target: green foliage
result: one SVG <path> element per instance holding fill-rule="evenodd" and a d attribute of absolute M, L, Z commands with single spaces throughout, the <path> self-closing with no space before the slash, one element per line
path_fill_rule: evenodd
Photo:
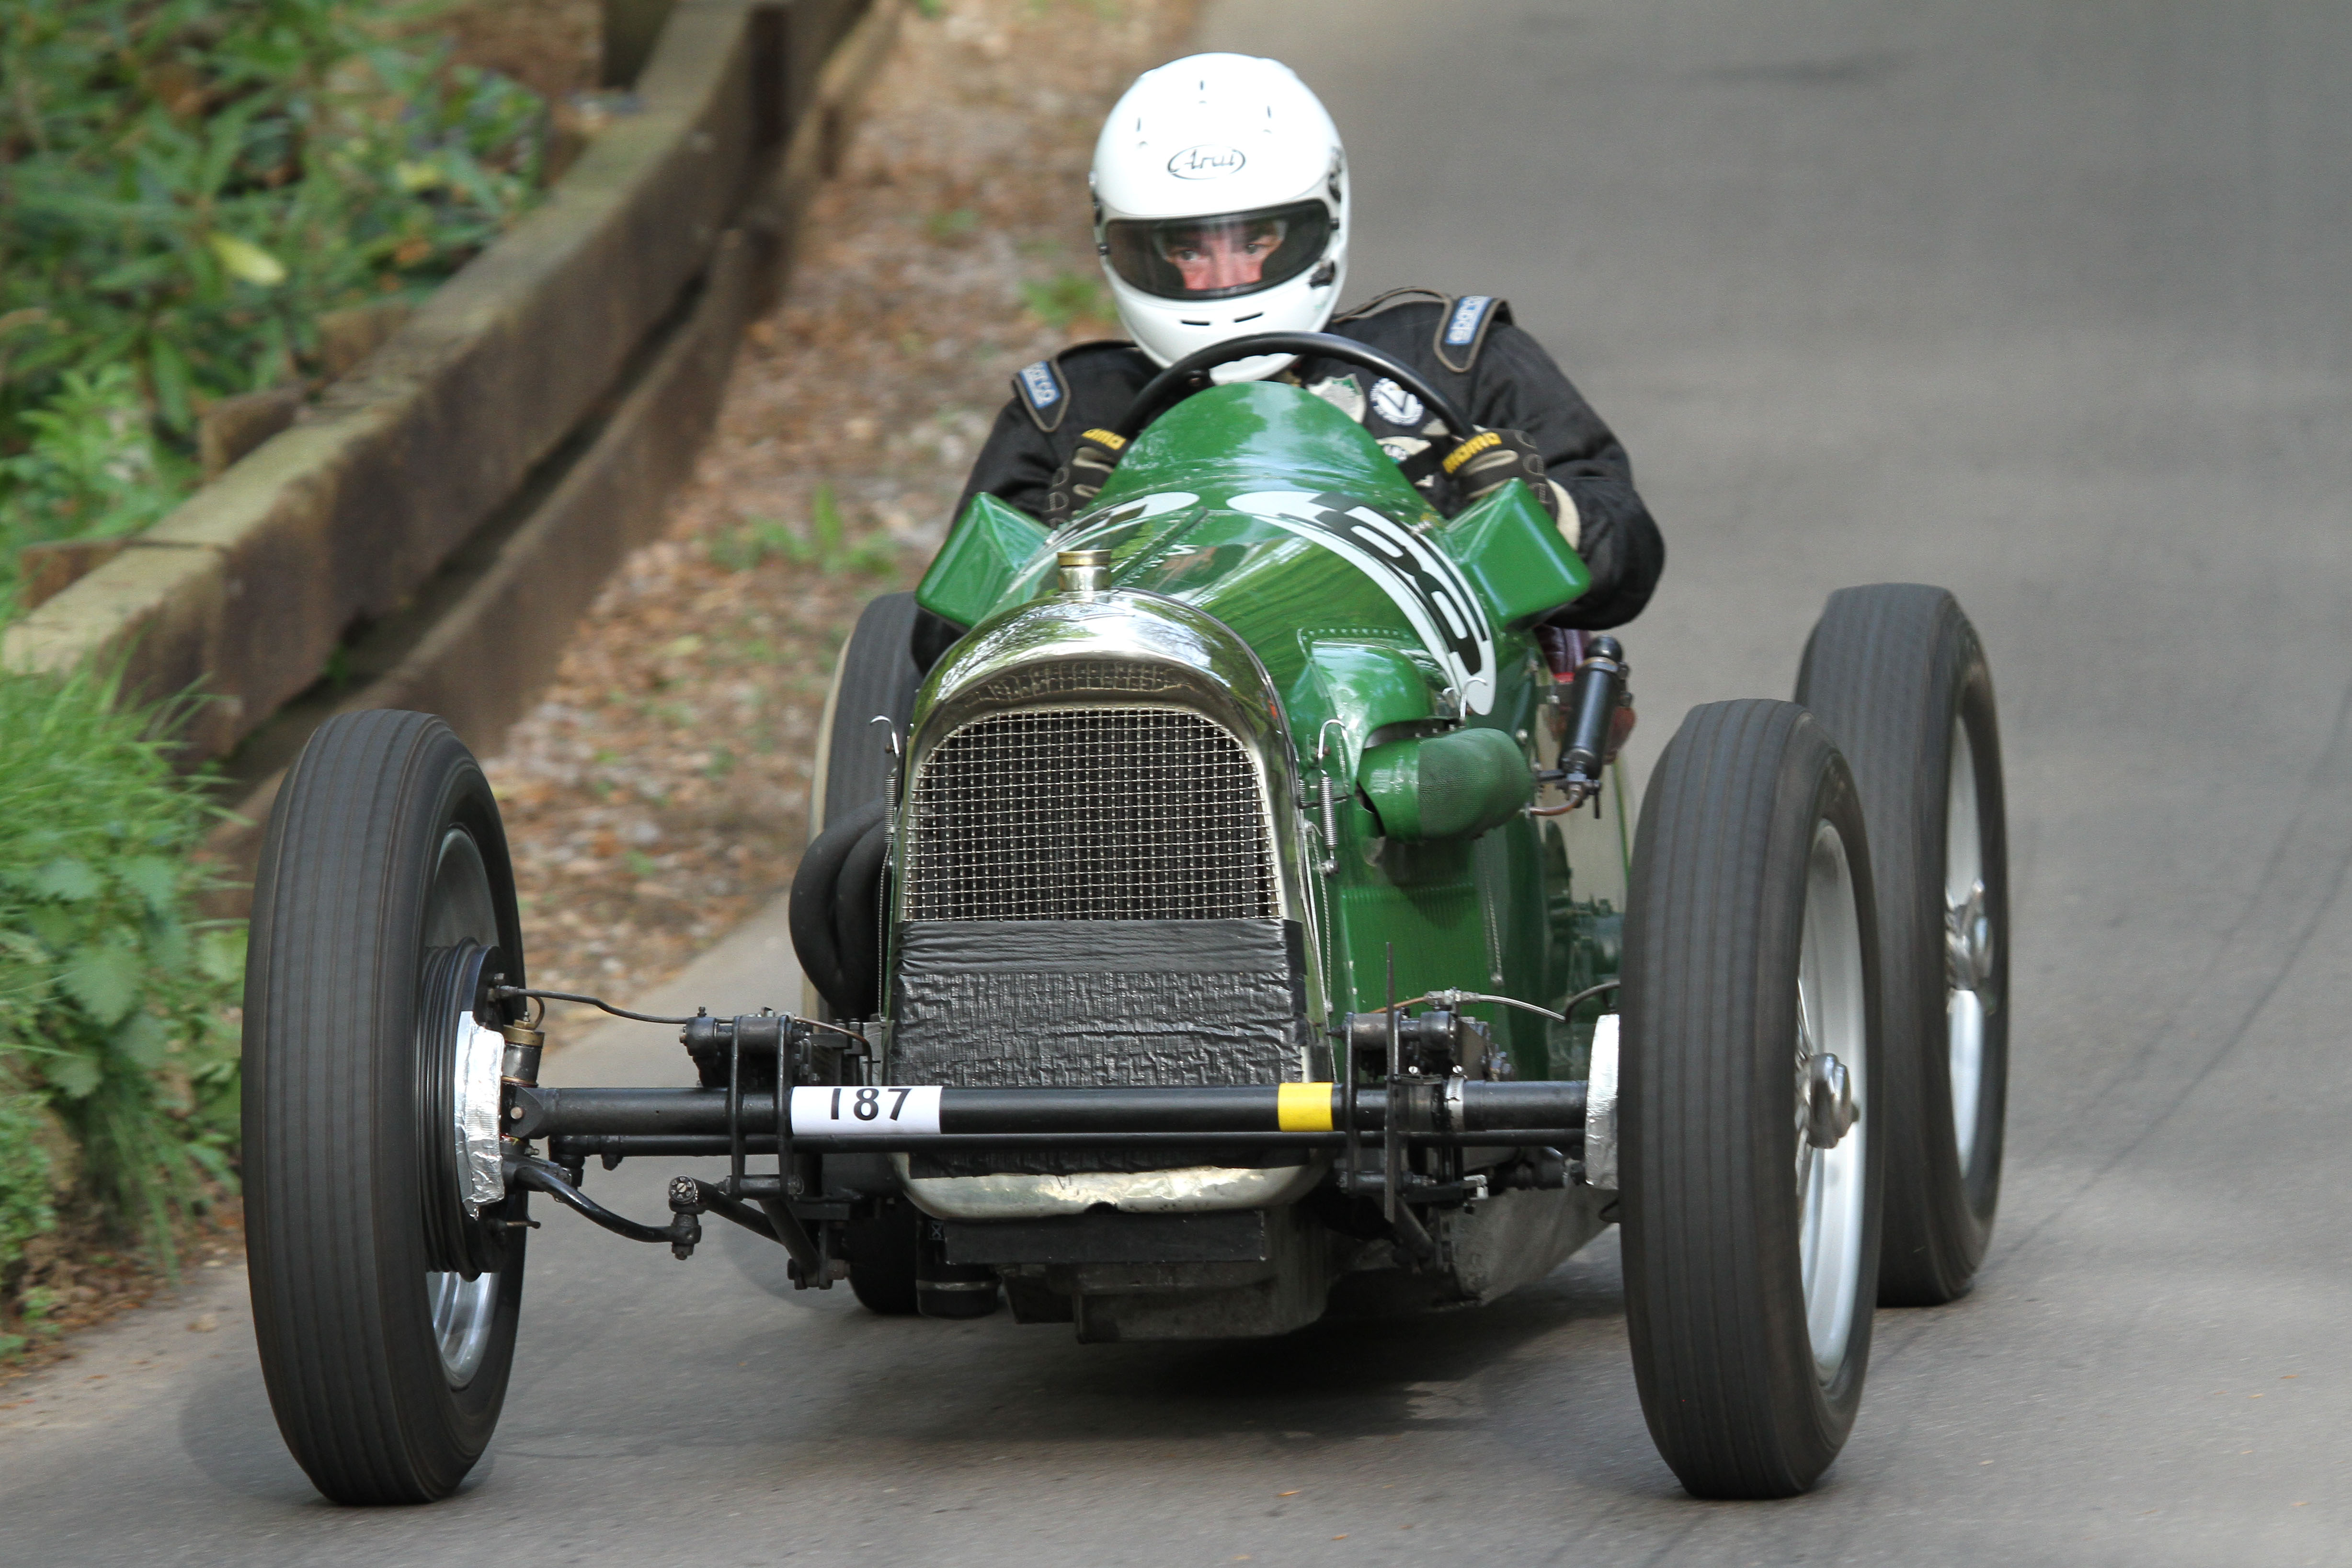
<path fill-rule="evenodd" d="M 1045 281 L 1026 281 L 1020 286 L 1024 305 L 1042 323 L 1056 331 L 1066 330 L 1076 320 L 1108 320 L 1113 312 L 1107 289 L 1098 278 L 1065 270 Z"/>
<path fill-rule="evenodd" d="M 277 385 L 315 372 L 318 316 L 341 306 L 430 287 L 498 235 L 531 198 L 543 134 L 543 105 L 512 82 L 448 64 L 445 44 L 396 37 L 391 28 L 417 10 L 380 0 L 9 0 L 0 5 L 0 578 L 13 572 L 14 546 L 34 540 L 119 532 L 142 526 L 192 488 L 194 419 L 203 401 Z"/>
<path fill-rule="evenodd" d="M 934 241 L 946 242 L 965 237 L 977 230 L 979 221 L 978 214 L 969 207 L 933 211 L 924 220 L 927 233 Z"/>
<path fill-rule="evenodd" d="M 59 378 L 58 389 L 47 405 L 24 410 L 25 450 L 0 459 L 0 480 L 11 521 L 6 530 L 10 546 L 60 537 L 109 537 L 137 531 L 157 520 L 194 483 L 194 464 L 158 438 L 135 377 L 130 366 L 116 362 L 89 372 L 68 368 Z"/>
<path fill-rule="evenodd" d="M 847 523 L 830 485 L 820 484 L 813 495 L 809 530 L 803 535 L 777 518 L 753 518 L 711 542 L 709 552 L 713 563 L 729 571 L 744 571 L 772 558 L 812 568 L 824 574 L 883 575 L 897 566 L 898 549 L 887 536 L 871 535 L 854 541 L 848 537 Z"/>
<path fill-rule="evenodd" d="M 55 1222 L 52 1202 L 53 1172 L 49 1156 L 40 1142 L 42 1124 L 40 1102 L 33 1096 L 0 1088 L 0 1274 L 4 1274 L 21 1254 L 25 1243 L 50 1229 Z M 0 1342 L 0 1355 L 14 1347 Z"/>
<path fill-rule="evenodd" d="M 86 674 L 66 679 L 0 674 L 0 1089 L 18 1089 L 15 1100 L 0 1097 L 0 1269 L 24 1238 L 47 1226 L 47 1165 L 33 1140 L 40 1123 L 28 1097 L 47 1104 L 79 1144 L 85 1188 L 168 1264 L 173 1220 L 207 1177 L 230 1181 L 236 1118 L 236 1040 L 232 1016 L 243 970 L 243 930 L 189 915 L 203 876 L 187 858 L 213 816 L 196 782 L 175 773 L 161 739 L 173 713 L 116 710 L 111 682 Z"/>

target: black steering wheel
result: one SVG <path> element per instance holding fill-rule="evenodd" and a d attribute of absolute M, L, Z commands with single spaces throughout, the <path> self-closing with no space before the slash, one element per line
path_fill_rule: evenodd
<path fill-rule="evenodd" d="M 1477 428 L 1452 401 L 1411 367 L 1355 340 L 1325 332 L 1268 331 L 1231 339 L 1198 352 L 1167 367 L 1142 388 L 1114 431 L 1129 441 L 1181 398 L 1209 384 L 1207 372 L 1233 361 L 1274 353 L 1336 359 L 1371 371 L 1396 383 L 1435 414 L 1456 442 L 1465 439 Z"/>

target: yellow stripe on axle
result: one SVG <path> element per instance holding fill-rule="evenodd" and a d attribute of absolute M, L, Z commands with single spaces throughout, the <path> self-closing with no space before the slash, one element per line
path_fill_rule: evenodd
<path fill-rule="evenodd" d="M 1328 1083 L 1283 1083 L 1278 1086 L 1277 1112 L 1278 1129 L 1284 1131 L 1328 1131 L 1333 1130 L 1332 1098 L 1333 1084 Z"/>

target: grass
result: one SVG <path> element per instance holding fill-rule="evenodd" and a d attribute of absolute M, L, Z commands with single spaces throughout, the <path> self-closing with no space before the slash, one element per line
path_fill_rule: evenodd
<path fill-rule="evenodd" d="M 243 969 L 242 927 L 193 917 L 205 876 L 188 858 L 215 816 L 196 780 L 174 771 L 167 740 L 178 710 L 117 706 L 113 682 L 88 673 L 64 679 L 0 674 L 0 1315 L 27 1287 L 18 1265 L 26 1242 L 51 1227 L 61 1202 L 89 1205 L 168 1271 L 178 1223 L 212 1191 L 235 1188 L 237 1068 L 235 1007 Z M 73 1185 L 62 1189 L 56 1149 L 72 1150 Z M 16 1299 L 18 1313 L 37 1318 L 38 1299 Z"/>
<path fill-rule="evenodd" d="M 1065 270 L 1044 281 L 1026 281 L 1020 286 L 1023 300 L 1031 314 L 1046 326 L 1057 331 L 1066 330 L 1077 320 L 1109 320 L 1113 310 L 1106 287 L 1097 277 Z"/>
<path fill-rule="evenodd" d="M 37 541 L 116 535 L 142 529 L 195 487 L 196 421 L 211 401 L 318 376 L 320 316 L 341 307 L 424 292 L 504 230 L 536 196 L 544 133 L 544 104 L 513 82 L 449 64 L 446 44 L 400 34 L 430 9 L 407 0 L 7 0 L 0 5 L 0 591 L 14 578 L 16 548 Z"/>
<path fill-rule="evenodd" d="M 775 558 L 826 574 L 885 575 L 897 568 L 898 547 L 884 534 L 850 539 L 847 522 L 830 485 L 820 484 L 814 492 L 806 531 L 796 531 L 779 518 L 749 518 L 740 527 L 719 535 L 708 548 L 710 561 L 724 570 L 740 573 Z"/>
<path fill-rule="evenodd" d="M 969 236 L 977 229 L 979 222 L 978 214 L 970 208 L 957 208 L 932 212 L 925 219 L 926 233 L 935 241 L 945 243 Z"/>

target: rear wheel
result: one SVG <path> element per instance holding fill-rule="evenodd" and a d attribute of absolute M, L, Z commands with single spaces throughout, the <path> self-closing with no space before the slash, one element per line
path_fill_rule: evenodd
<path fill-rule="evenodd" d="M 920 1215 L 905 1198 L 883 1199 L 874 1218 L 849 1221 L 846 1231 L 852 1291 L 860 1304 L 880 1315 L 908 1315 L 919 1311 L 918 1272 Z"/>
<path fill-rule="evenodd" d="M 310 741 L 278 793 L 257 878 L 247 975 L 244 1065 L 247 1241 L 257 1339 L 272 1406 L 289 1447 L 323 1494 L 346 1503 L 422 1502 L 453 1491 L 487 1446 L 503 1402 L 514 1348 L 525 1252 L 521 1197 L 505 1197 L 498 1130 L 502 1016 L 487 988 L 525 982 L 513 881 L 495 802 L 478 764 L 444 722 L 422 714 L 374 710 L 330 720 Z"/>
<path fill-rule="evenodd" d="M 892 757 L 876 717 L 887 717 L 903 739 L 921 676 L 913 659 L 913 641 L 920 613 L 911 592 L 881 595 L 866 605 L 841 653 L 827 703 L 815 764 L 810 832 L 812 839 L 887 791 Z"/>
<path fill-rule="evenodd" d="M 1794 704 L 1746 700 L 1696 709 L 1663 756 L 1643 803 L 1626 921 L 1619 1095 L 1621 1182 L 1629 1336 L 1646 1419 L 1661 1452 L 1689 1492 L 1709 1498 L 1780 1498 L 1807 1489 L 1836 1457 L 1852 1426 L 1866 1372 L 1876 1270 L 1883 1136 L 1879 1136 L 1875 948 L 1864 820 L 1849 772 L 1820 725 Z"/>
<path fill-rule="evenodd" d="M 910 652 L 920 613 L 911 594 L 895 594 L 869 602 L 841 653 L 826 705 L 813 775 L 809 847 L 794 877 L 790 907 L 791 935 L 808 985 L 806 1010 L 827 1020 L 876 1016 L 880 1010 L 881 915 L 888 839 L 887 795 L 920 678 Z"/>
<path fill-rule="evenodd" d="M 1885 992 L 1888 1173 L 1879 1300 L 1887 1305 L 1935 1305 L 1968 1290 L 1988 1244 L 1997 1207 L 2004 1134 L 2007 1064 L 2008 895 L 2002 773 L 1994 694 L 1982 649 L 1963 611 L 1946 590 L 1916 584 L 1874 584 L 1834 593 L 1808 645 L 1796 696 L 1829 730 L 1853 768 L 1871 832 Z"/>
<path fill-rule="evenodd" d="M 920 678 L 912 651 L 920 614 L 911 593 L 881 595 L 866 605 L 839 658 L 821 732 L 812 799 L 810 882 L 794 878 L 793 930 L 796 949 L 812 983 L 811 1009 L 825 1018 L 871 1015 L 879 1002 L 879 898 L 885 834 L 877 806 L 887 794 L 892 754 L 875 718 L 887 718 L 903 742 Z M 849 1223 L 846 1235 L 853 1294 L 868 1310 L 886 1316 L 917 1312 L 918 1213 L 905 1199 L 884 1201 L 877 1216 Z M 834 831 L 856 835 L 852 842 L 818 845 Z M 835 1005 L 833 997 L 855 995 L 847 1011 Z"/>

